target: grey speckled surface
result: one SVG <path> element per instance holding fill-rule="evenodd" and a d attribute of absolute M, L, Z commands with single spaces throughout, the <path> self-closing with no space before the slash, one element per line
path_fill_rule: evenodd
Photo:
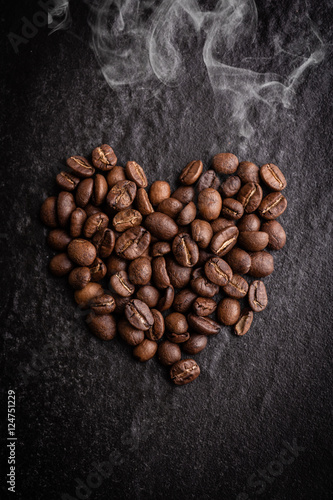
<path fill-rule="evenodd" d="M 317 47 L 321 61 L 308 68 L 298 79 L 290 108 L 285 108 L 264 88 L 271 106 L 256 100 L 251 73 L 241 73 L 233 84 L 238 92 L 217 89 L 220 76 L 212 75 L 215 94 L 202 55 L 202 47 L 210 32 L 194 31 L 192 23 L 179 16 L 182 48 L 179 82 L 163 83 L 152 74 L 147 80 L 113 89 L 106 84 L 91 46 L 86 7 L 79 2 L 71 2 L 72 27 L 49 36 L 43 28 L 15 54 L 7 39 L 2 46 L 7 59 L 1 114 L 3 124 L 1 262 L 2 268 L 3 390 L 16 390 L 17 408 L 17 499 L 37 500 L 66 498 L 117 499 L 211 499 L 324 500 L 332 498 L 333 443 L 332 438 L 332 232 L 332 49 L 332 3 L 311 1 L 306 10 L 302 3 L 258 2 L 258 44 L 244 45 L 242 26 L 233 35 L 237 44 L 225 54 L 227 63 L 260 71 L 280 72 L 285 85 L 292 70 L 301 65 Z M 285 249 L 276 255 L 274 274 L 265 280 L 271 305 L 256 317 L 251 333 L 238 340 L 226 327 L 197 358 L 203 372 L 196 382 L 180 389 L 171 385 L 166 372 L 153 360 L 143 366 L 132 359 L 128 347 L 118 340 L 106 344 L 89 335 L 64 280 L 56 280 L 47 272 L 47 262 L 52 253 L 45 244 L 46 233 L 37 216 L 42 199 L 55 191 L 54 178 L 70 154 L 87 154 L 102 141 L 112 144 L 122 165 L 131 158 L 146 168 L 150 182 L 162 177 L 174 185 L 177 173 L 189 160 L 201 158 L 207 168 L 213 154 L 226 150 L 259 164 L 271 161 L 281 166 L 287 178 L 288 209 L 281 219 L 289 238 Z M 87 482 L 95 464 L 111 459 L 113 474 L 86 490 L 75 490 L 78 479 Z M 12 7 L 3 24 L 4 32 L 20 32 L 22 15 L 31 19 L 35 11 L 23 1 L 22 12 Z M 290 463 L 282 465 L 281 458 L 288 443 L 303 447 Z M 319 31 L 322 42 L 308 31 L 308 14 Z M 200 3 L 202 10 L 211 9 L 217 2 Z M 155 2 L 142 2 L 147 8 Z"/>

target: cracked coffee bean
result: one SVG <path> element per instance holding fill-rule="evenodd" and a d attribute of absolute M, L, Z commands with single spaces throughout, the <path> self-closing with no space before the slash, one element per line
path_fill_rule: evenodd
<path fill-rule="evenodd" d="M 164 257 L 157 257 L 152 260 L 152 271 L 153 281 L 157 288 L 164 289 L 170 286 L 170 278 L 169 278 L 166 266 L 166 262 Z"/>
<path fill-rule="evenodd" d="M 262 311 L 266 308 L 268 301 L 266 289 L 265 284 L 261 281 L 257 280 L 252 282 L 249 288 L 248 296 L 249 304 L 251 308 L 254 312 L 258 312 Z"/>
<path fill-rule="evenodd" d="M 101 212 L 98 213 L 90 216 L 86 221 L 83 230 L 83 234 L 85 238 L 92 238 L 97 232 L 107 228 L 109 221 L 109 219 L 107 215 Z"/>
<path fill-rule="evenodd" d="M 108 228 L 104 228 L 96 232 L 92 240 L 93 243 L 96 248 L 97 253 L 100 258 L 106 258 L 110 256 L 112 252 L 115 245 L 115 235 L 112 230 Z"/>
<path fill-rule="evenodd" d="M 98 297 L 94 297 L 90 302 L 89 305 L 92 311 L 97 315 L 109 314 L 113 312 L 114 311 L 116 306 L 114 298 L 110 295 L 106 294 L 103 295 Z"/>
<path fill-rule="evenodd" d="M 150 233 L 146 229 L 141 226 L 137 226 L 137 227 L 126 230 L 117 240 L 115 246 L 115 251 L 117 254 L 119 256 L 129 260 L 133 260 L 142 255 L 149 246 L 151 238 Z"/>
<path fill-rule="evenodd" d="M 143 169 L 139 164 L 134 161 L 128 161 L 126 164 L 125 171 L 126 177 L 130 180 L 134 182 L 138 187 L 139 188 L 145 188 L 149 185 L 148 184 L 147 178 Z"/>
<path fill-rule="evenodd" d="M 285 197 L 279 192 L 275 192 L 266 196 L 262 201 L 258 209 L 260 216 L 267 220 L 272 220 L 278 217 L 283 214 L 287 207 L 287 201 Z"/>
<path fill-rule="evenodd" d="M 180 182 L 183 184 L 187 185 L 191 185 L 195 183 L 197 181 L 201 174 L 203 170 L 203 165 L 202 161 L 198 160 L 196 161 L 192 161 L 186 165 L 186 166 L 181 173 L 179 177 Z"/>
<path fill-rule="evenodd" d="M 97 257 L 94 261 L 92 265 L 89 266 L 91 281 L 96 282 L 101 281 L 99 280 L 103 279 L 107 272 L 107 268 L 105 264 L 101 259 Z"/>
<path fill-rule="evenodd" d="M 193 381 L 198 377 L 200 373 L 200 369 L 197 363 L 192 359 L 185 359 L 177 362 L 171 367 L 170 374 L 171 380 L 177 385 L 184 385 L 189 383 Z"/>
<path fill-rule="evenodd" d="M 71 156 L 71 157 L 67 159 L 66 163 L 71 169 L 77 177 L 82 178 L 87 178 L 93 176 L 95 172 L 95 168 L 91 165 L 90 164 L 87 159 L 81 156 Z"/>
<path fill-rule="evenodd" d="M 262 200 L 263 194 L 262 189 L 259 184 L 251 183 L 246 183 L 240 190 L 238 194 L 237 199 L 243 206 L 245 213 L 253 213 L 259 206 Z"/>
<path fill-rule="evenodd" d="M 220 325 L 209 317 L 201 317 L 194 314 L 190 313 L 187 318 L 190 326 L 198 333 L 204 335 L 217 335 L 220 331 Z"/>
<path fill-rule="evenodd" d="M 251 326 L 253 319 L 253 312 L 252 310 L 247 308 L 242 311 L 239 318 L 234 327 L 234 332 L 237 336 L 241 336 L 247 333 L 249 330 Z"/>
<path fill-rule="evenodd" d="M 213 230 L 211 225 L 209 222 L 199 219 L 194 219 L 191 224 L 191 232 L 193 240 L 195 241 L 200 248 L 206 248 L 208 247 L 213 236 Z"/>
<path fill-rule="evenodd" d="M 188 234 L 184 233 L 179 233 L 174 239 L 172 245 L 172 250 L 175 258 L 180 265 L 186 267 L 192 267 L 196 265 L 198 261 L 199 257 L 199 250 L 197 245 Z"/>
<path fill-rule="evenodd" d="M 63 190 L 68 191 L 72 191 L 76 188 L 80 181 L 80 179 L 71 173 L 63 171 L 56 176 L 56 182 L 59 187 Z"/>
<path fill-rule="evenodd" d="M 221 215 L 226 218 L 228 219 L 237 220 L 241 218 L 244 212 L 244 209 L 242 204 L 238 201 L 232 198 L 225 198 L 223 201 L 222 210 Z"/>
<path fill-rule="evenodd" d="M 223 286 L 223 290 L 225 294 L 233 298 L 240 299 L 246 296 L 249 287 L 247 281 L 240 275 L 236 274 L 235 273 L 229 281 L 227 285 Z"/>
<path fill-rule="evenodd" d="M 199 316 L 208 316 L 214 313 L 216 309 L 217 305 L 215 300 L 205 297 L 197 297 L 193 303 L 193 309 L 196 315 Z"/>
<path fill-rule="evenodd" d="M 214 170 L 209 170 L 202 174 L 201 176 L 196 187 L 198 193 L 199 193 L 203 190 L 209 188 L 216 190 L 220 187 L 220 181 L 217 176 Z"/>
<path fill-rule="evenodd" d="M 282 191 L 286 187 L 287 183 L 285 178 L 280 169 L 275 164 L 270 163 L 263 165 L 260 169 L 260 176 L 264 183 L 273 191 Z"/>
<path fill-rule="evenodd" d="M 153 340 L 155 341 L 159 340 L 163 337 L 165 330 L 165 323 L 164 318 L 160 311 L 156 309 L 151 309 L 151 313 L 153 317 L 154 321 L 154 324 L 145 332 L 146 336 L 149 340 Z"/>
<path fill-rule="evenodd" d="M 172 306 L 174 299 L 174 290 L 173 286 L 170 286 L 165 289 L 165 291 L 163 295 L 159 300 L 157 305 L 157 309 L 162 312 L 168 310 Z"/>
<path fill-rule="evenodd" d="M 128 276 L 126 271 L 121 271 L 111 276 L 110 281 L 110 285 L 113 291 L 117 293 L 119 295 L 123 297 L 128 297 L 132 295 L 135 291 L 135 286 L 129 281 Z"/>
<path fill-rule="evenodd" d="M 112 148 L 108 144 L 103 144 L 93 150 L 92 155 L 92 161 L 94 166 L 98 169 L 103 171 L 107 171 L 112 169 L 117 163 L 117 158 Z"/>
<path fill-rule="evenodd" d="M 234 247 L 237 242 L 237 237 L 238 239 L 239 232 L 236 226 L 231 226 L 217 232 L 213 237 L 211 241 L 210 247 L 213 253 L 221 257 L 225 255 Z"/>
<path fill-rule="evenodd" d="M 127 180 L 117 182 L 110 190 L 106 198 L 106 202 L 109 207 L 118 211 L 120 211 L 129 208 L 132 204 L 136 196 L 137 188 L 136 184 L 134 182 Z"/>
<path fill-rule="evenodd" d="M 142 221 L 142 216 L 139 211 L 132 209 L 126 209 L 122 210 L 115 215 L 112 222 L 114 229 L 119 232 L 123 232 L 133 227 L 140 226 Z"/>
<path fill-rule="evenodd" d="M 136 328 L 145 331 L 149 329 L 154 323 L 154 318 L 148 306 L 143 302 L 137 299 L 132 299 L 125 307 L 125 315 L 130 324 Z"/>
<path fill-rule="evenodd" d="M 213 257 L 206 262 L 205 267 L 205 273 L 208 279 L 213 283 L 220 286 L 224 286 L 231 280 L 233 275 L 232 270 L 228 264 L 222 259 L 218 257 Z"/>
<path fill-rule="evenodd" d="M 211 298 L 215 296 L 219 291 L 219 286 L 211 282 L 207 277 L 202 274 L 202 269 L 199 268 L 199 272 L 195 274 L 191 280 L 191 287 L 196 294 L 200 296 L 205 297 Z"/>

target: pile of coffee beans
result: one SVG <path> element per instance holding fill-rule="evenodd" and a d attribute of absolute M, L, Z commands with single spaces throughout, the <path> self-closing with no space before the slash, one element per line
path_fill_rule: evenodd
<path fill-rule="evenodd" d="M 221 153 L 212 158 L 212 168 L 204 172 L 202 161 L 191 161 L 179 175 L 179 187 L 172 193 L 168 182 L 157 180 L 148 189 L 148 180 L 142 167 L 134 161 L 128 161 L 124 167 L 117 165 L 117 158 L 112 148 L 105 144 L 92 151 L 92 162 L 81 156 L 72 156 L 66 161 L 70 171 L 60 172 L 56 178 L 60 193 L 46 199 L 41 208 L 41 220 L 51 229 L 47 238 L 48 245 L 58 253 L 51 259 L 49 266 L 52 273 L 60 277 L 67 275 L 79 308 L 89 311 L 85 319 L 91 332 L 103 340 L 111 340 L 118 334 L 133 350 L 134 357 L 143 362 L 157 355 L 160 362 L 169 368 L 172 381 L 179 386 L 198 378 L 201 369 L 193 358 L 182 358 L 182 354 L 193 356 L 206 348 L 208 336 L 219 334 L 222 325 L 233 326 L 234 335 L 241 336 L 249 332 L 255 312 L 262 312 L 268 304 L 265 284 L 260 280 L 274 271 L 274 258 L 267 250 L 280 250 L 286 243 L 286 233 L 276 220 L 286 209 L 287 201 L 282 192 L 286 186 L 285 177 L 276 165 L 268 163 L 259 168 L 253 162 L 241 161 L 232 153 Z M 244 274 L 256 278 L 252 282 Z"/>

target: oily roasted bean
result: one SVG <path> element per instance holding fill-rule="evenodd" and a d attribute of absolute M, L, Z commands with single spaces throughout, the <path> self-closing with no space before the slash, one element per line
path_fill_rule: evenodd
<path fill-rule="evenodd" d="M 84 237 L 88 238 L 92 238 L 97 232 L 107 228 L 109 221 L 109 219 L 107 215 L 101 212 L 96 214 L 92 215 L 86 220 L 83 230 Z"/>
<path fill-rule="evenodd" d="M 177 361 L 181 360 L 181 351 L 180 347 L 176 344 L 167 340 L 161 343 L 158 347 L 158 351 L 157 352 L 159 361 L 165 366 L 170 366 L 177 362 Z"/>
<path fill-rule="evenodd" d="M 159 239 L 168 241 L 172 239 L 177 235 L 178 231 L 178 227 L 174 220 L 165 214 L 157 212 L 154 212 L 146 217 L 144 224 L 146 228 L 154 236 Z"/>
<path fill-rule="evenodd" d="M 163 316 L 159 310 L 155 309 L 151 309 L 151 313 L 153 316 L 154 320 L 154 324 L 146 332 L 145 331 L 147 339 L 156 341 L 162 338 L 165 330 L 165 324 Z"/>
<path fill-rule="evenodd" d="M 238 320 L 234 327 L 234 333 L 239 336 L 246 334 L 249 330 L 251 326 L 253 319 L 253 311 L 247 308 L 242 311 Z"/>
<path fill-rule="evenodd" d="M 151 236 L 147 230 L 141 226 L 137 226 L 126 231 L 117 239 L 115 246 L 115 250 L 118 256 L 124 257 L 129 260 L 133 260 L 143 254 L 145 250 L 149 247 Z"/>
<path fill-rule="evenodd" d="M 153 358 L 156 353 L 158 347 L 157 343 L 148 339 L 144 339 L 141 343 L 134 348 L 133 353 L 134 357 L 138 359 L 139 361 L 144 362 L 145 362 Z"/>
<path fill-rule="evenodd" d="M 170 284 L 170 278 L 169 278 L 166 266 L 166 262 L 164 257 L 157 257 L 152 260 L 152 270 L 153 280 L 155 284 L 157 287 L 162 289 L 166 288 L 171 285 Z"/>
<path fill-rule="evenodd" d="M 76 188 L 80 181 L 80 179 L 71 173 L 63 171 L 56 176 L 56 182 L 59 187 L 63 190 L 68 191 L 72 191 Z"/>
<path fill-rule="evenodd" d="M 95 297 L 104 295 L 104 291 L 101 285 L 97 283 L 89 283 L 83 288 L 75 291 L 74 296 L 75 301 L 81 309 L 85 309 L 89 308 L 90 301 Z"/>
<path fill-rule="evenodd" d="M 127 260 L 117 256 L 113 254 L 108 258 L 107 263 L 107 276 L 109 277 L 113 274 L 122 270 L 127 271 L 128 266 L 128 262 Z"/>
<path fill-rule="evenodd" d="M 145 188 L 149 185 L 148 184 L 147 178 L 143 169 L 139 164 L 134 161 L 128 161 L 126 164 L 125 171 L 127 178 L 132 181 L 136 183 L 136 185 L 140 188 Z"/>
<path fill-rule="evenodd" d="M 199 250 L 197 245 L 188 234 L 184 233 L 179 233 L 174 239 L 172 245 L 172 250 L 175 258 L 180 265 L 186 267 L 192 267 L 196 265 L 198 261 L 199 257 Z"/>
<path fill-rule="evenodd" d="M 112 223 L 115 230 L 119 232 L 123 232 L 132 227 L 135 227 L 140 225 L 142 221 L 142 216 L 140 212 L 136 210 L 132 209 L 126 209 L 118 212 L 114 217 Z"/>
<path fill-rule="evenodd" d="M 251 265 L 251 258 L 249 254 L 244 250 L 237 247 L 235 247 L 224 257 L 234 273 L 243 274 L 247 274 L 250 269 Z"/>
<path fill-rule="evenodd" d="M 162 312 L 167 310 L 172 306 L 174 299 L 174 290 L 173 286 L 169 286 L 169 287 L 165 289 L 165 293 L 164 294 L 159 300 L 157 305 L 157 309 Z"/>
<path fill-rule="evenodd" d="M 190 224 L 195 218 L 196 216 L 196 206 L 193 202 L 189 202 L 182 210 L 179 214 L 176 220 L 177 224 L 181 226 Z"/>
<path fill-rule="evenodd" d="M 126 319 L 123 318 L 118 321 L 118 331 L 121 337 L 126 343 L 130 345 L 135 346 L 143 342 L 143 341 L 145 337 L 144 332 L 145 331 L 134 328 Z"/>
<path fill-rule="evenodd" d="M 92 311 L 97 315 L 108 314 L 112 313 L 115 309 L 116 308 L 114 297 L 108 294 L 105 294 L 99 297 L 95 297 L 90 301 L 89 305 Z"/>
<path fill-rule="evenodd" d="M 188 340 L 184 343 L 182 347 L 185 353 L 192 354 L 192 355 L 197 354 L 203 350 L 206 346 L 208 340 L 206 335 L 194 334 L 192 334 Z"/>
<path fill-rule="evenodd" d="M 241 218 L 244 212 L 244 209 L 241 203 L 236 200 L 232 198 L 227 198 L 223 200 L 222 212 L 220 213 L 224 216 L 223 217 L 234 220 L 237 220 Z"/>
<path fill-rule="evenodd" d="M 155 181 L 151 186 L 149 192 L 149 198 L 152 205 L 157 205 L 163 201 L 164 200 L 170 197 L 171 193 L 171 189 L 169 183 L 165 181 Z"/>
<path fill-rule="evenodd" d="M 248 231 L 259 231 L 261 224 L 261 222 L 258 216 L 254 214 L 246 214 L 240 219 L 242 220 L 239 220 L 237 225 L 239 232 Z"/>
<path fill-rule="evenodd" d="M 191 279 L 191 287 L 195 293 L 201 296 L 206 297 L 212 298 L 213 297 L 219 292 L 219 286 L 209 281 L 207 277 L 202 275 L 197 275 Z"/>
<path fill-rule="evenodd" d="M 243 206 L 245 212 L 250 213 L 254 212 L 259 206 L 262 200 L 263 194 L 262 189 L 259 184 L 251 183 L 246 183 L 240 190 L 238 194 L 237 199 Z"/>
<path fill-rule="evenodd" d="M 77 239 L 73 239 L 69 244 L 67 250 L 68 255 L 71 260 L 76 264 L 80 266 L 87 266 L 91 265 L 94 261 L 96 257 L 96 249 L 94 245 L 89 241 L 84 239 L 79 238 Z"/>
<path fill-rule="evenodd" d="M 69 221 L 72 213 L 76 207 L 73 195 L 69 192 L 65 191 L 61 191 L 58 196 L 57 201 L 57 212 L 59 225 L 62 227 L 65 227 Z"/>
<path fill-rule="evenodd" d="M 82 178 L 86 178 L 90 177 L 94 175 L 95 171 L 94 167 L 89 163 L 87 159 L 81 156 L 72 156 L 66 160 L 67 165 L 68 165 L 77 177 Z"/>
<path fill-rule="evenodd" d="M 128 268 L 128 273 L 129 279 L 133 285 L 145 285 L 149 283 L 152 276 L 152 268 L 151 263 L 149 258 L 145 257 L 139 257 L 131 261 Z"/>
<path fill-rule="evenodd" d="M 184 186 L 184 185 L 179 187 L 173 192 L 172 197 L 180 201 L 181 203 L 186 204 L 194 200 L 195 196 L 195 191 L 193 187 L 194 186 Z"/>
<path fill-rule="evenodd" d="M 94 183 L 92 195 L 92 201 L 95 206 L 100 206 L 104 201 L 108 191 L 108 185 L 106 180 L 104 176 L 100 174 L 96 174 L 94 181 Z"/>
<path fill-rule="evenodd" d="M 220 185 L 220 181 L 216 175 L 216 174 L 214 170 L 209 170 L 202 174 L 201 176 L 196 187 L 198 193 L 200 193 L 203 189 L 212 188 L 216 190 L 218 190 L 218 189 Z"/>
<path fill-rule="evenodd" d="M 269 253 L 265 251 L 258 252 L 254 252 L 250 254 L 251 260 L 251 267 L 249 271 L 249 274 L 254 277 L 259 278 L 265 277 L 271 274 L 274 270 L 274 261 L 273 256 Z"/>
<path fill-rule="evenodd" d="M 208 316 L 212 314 L 213 314 L 216 309 L 217 305 L 215 301 L 215 300 L 209 298 L 203 297 L 198 297 L 193 303 L 193 309 L 196 315 L 199 316 Z"/>
<path fill-rule="evenodd" d="M 46 199 L 43 203 L 40 210 L 40 217 L 43 223 L 47 226 L 51 228 L 57 228 L 58 226 L 57 213 L 57 197 L 55 196 L 51 196 Z"/>
<path fill-rule="evenodd" d="M 248 284 L 246 280 L 240 275 L 236 274 L 234 274 L 232 278 L 229 281 L 227 285 L 223 286 L 223 290 L 225 294 L 233 298 L 239 299 L 245 297 L 248 291 Z"/>
<path fill-rule="evenodd" d="M 172 312 L 174 313 L 171 313 L 165 317 L 165 325 L 166 329 L 170 332 L 179 333 L 179 334 L 187 332 L 188 328 L 188 324 L 186 318 L 183 314 L 176 312 Z"/>
<path fill-rule="evenodd" d="M 231 226 L 217 232 L 213 237 L 211 241 L 210 247 L 213 253 L 221 257 L 227 254 L 236 244 L 239 232 L 236 226 Z"/>
<path fill-rule="evenodd" d="M 70 286 L 76 290 L 80 290 L 84 288 L 89 283 L 91 279 L 90 270 L 88 267 L 77 267 L 71 271 L 68 278 L 68 282 Z"/>
<path fill-rule="evenodd" d="M 106 180 L 109 187 L 110 188 L 112 188 L 117 182 L 126 180 L 125 170 L 123 167 L 115 165 L 110 171 L 109 170 L 106 176 Z"/>
<path fill-rule="evenodd" d="M 238 241 L 239 245 L 249 251 L 259 251 L 263 250 L 267 246 L 269 239 L 268 234 L 263 231 L 244 231 L 239 234 Z"/>
<path fill-rule="evenodd" d="M 92 161 L 94 166 L 98 169 L 103 171 L 107 171 L 112 169 L 117 163 L 117 158 L 112 148 L 108 144 L 103 144 L 93 150 L 92 155 Z"/>
<path fill-rule="evenodd" d="M 283 248 L 286 242 L 286 234 L 283 228 L 279 222 L 275 220 L 271 220 L 266 222 L 262 224 L 261 231 L 267 232 L 269 239 L 268 248 L 272 250 L 279 250 Z"/>
<path fill-rule="evenodd" d="M 68 258 L 67 254 L 63 252 L 56 255 L 50 260 L 49 267 L 51 273 L 56 276 L 59 277 L 65 276 L 67 274 L 74 268 L 74 265 L 72 261 Z"/>
<path fill-rule="evenodd" d="M 235 222 L 237 221 L 220 217 L 211 222 L 211 226 L 214 234 L 228 227 L 234 226 L 237 223 Z"/>
<path fill-rule="evenodd" d="M 198 160 L 196 161 L 192 161 L 186 165 L 186 166 L 182 171 L 179 177 L 180 182 L 185 185 L 191 185 L 195 183 L 197 181 L 201 174 L 203 170 L 203 165 L 202 161 Z"/>
<path fill-rule="evenodd" d="M 267 220 L 272 220 L 278 217 L 283 214 L 283 213 L 287 207 L 287 201 L 285 197 L 279 192 L 273 192 L 266 196 L 262 201 L 258 209 L 260 216 Z"/>
<path fill-rule="evenodd" d="M 248 296 L 249 304 L 251 308 L 254 312 L 258 312 L 262 311 L 266 308 L 268 301 L 267 295 L 266 288 L 263 282 L 259 280 L 255 280 L 257 281 L 252 282 L 249 288 Z"/>
<path fill-rule="evenodd" d="M 139 211 L 142 215 L 148 215 L 154 212 L 154 210 L 147 193 L 144 188 L 139 188 L 137 191 L 136 200 L 136 204 Z"/>
<path fill-rule="evenodd" d="M 116 327 L 116 322 L 114 318 L 111 314 L 97 315 L 91 311 L 86 318 L 86 322 L 90 331 L 102 340 L 112 340 L 116 335 L 117 330 Z"/>
<path fill-rule="evenodd" d="M 104 278 L 107 272 L 107 269 L 105 264 L 101 259 L 97 257 L 89 268 L 90 271 L 91 281 L 95 282 L 99 281 Z"/>
<path fill-rule="evenodd" d="M 287 183 L 285 177 L 279 168 L 275 165 L 271 163 L 267 163 L 260 168 L 260 176 L 263 181 L 271 190 L 276 191 L 282 191 L 286 187 Z"/>
<path fill-rule="evenodd" d="M 54 229 L 49 232 L 47 239 L 47 243 L 51 248 L 60 252 L 66 251 L 68 245 L 72 239 L 67 232 L 63 229 Z"/>
<path fill-rule="evenodd" d="M 249 182 L 253 182 L 257 184 L 259 183 L 259 170 L 258 166 L 251 162 L 247 161 L 242 161 L 239 165 L 237 170 L 237 174 L 243 184 L 245 184 Z"/>
<path fill-rule="evenodd" d="M 114 232 L 110 229 L 106 227 L 106 228 L 98 230 L 93 237 L 92 241 L 96 249 L 97 253 L 100 258 L 106 258 L 110 256 L 115 245 L 115 236 Z"/>
<path fill-rule="evenodd" d="M 70 234 L 72 238 L 76 238 L 80 236 L 81 236 L 82 230 L 84 225 L 87 218 L 87 214 L 86 213 L 82 208 L 78 207 L 72 213 L 70 219 Z"/>
<path fill-rule="evenodd" d="M 234 196 L 237 194 L 241 187 L 241 181 L 239 177 L 235 175 L 228 177 L 221 185 L 220 191 L 224 199 L 225 198 L 229 198 Z"/>
<path fill-rule="evenodd" d="M 241 309 L 239 301 L 235 299 L 231 298 L 223 298 L 219 303 L 217 309 L 217 318 L 219 322 L 225 325 L 234 325 L 238 320 L 240 315 Z"/>
<path fill-rule="evenodd" d="M 161 241 L 161 242 L 158 241 L 152 245 L 151 255 L 154 257 L 164 256 L 171 252 L 171 247 L 170 243 Z"/>
<path fill-rule="evenodd" d="M 165 214 L 174 219 L 177 215 L 178 213 L 182 211 L 183 207 L 183 204 L 178 200 L 174 198 L 170 197 L 171 198 L 167 198 L 158 204 L 157 209 L 157 211 Z"/>
<path fill-rule="evenodd" d="M 123 210 L 130 207 L 136 197 L 137 187 L 135 183 L 128 180 L 117 182 L 110 190 L 106 198 L 106 202 L 109 207 L 118 211 Z"/>
<path fill-rule="evenodd" d="M 209 317 L 198 316 L 194 314 L 190 313 L 187 318 L 190 326 L 198 333 L 204 335 L 217 335 L 220 331 L 220 325 Z"/>
<path fill-rule="evenodd" d="M 205 273 L 208 279 L 213 283 L 217 285 L 222 286 L 226 285 L 232 278 L 233 274 L 231 269 L 229 265 L 222 259 L 218 257 L 213 257 L 206 262 L 204 269 L 205 269 Z"/>
<path fill-rule="evenodd" d="M 212 165 L 214 169 L 217 173 L 230 174 L 231 174 L 235 173 L 239 164 L 238 158 L 233 154 L 229 153 L 221 153 L 214 156 L 212 161 Z"/>
<path fill-rule="evenodd" d="M 213 236 L 213 230 L 211 225 L 209 222 L 199 219 L 194 219 L 191 224 L 191 230 L 192 238 L 197 244 L 201 248 L 207 248 Z"/>
<path fill-rule="evenodd" d="M 198 196 L 198 201 L 197 203 L 199 212 L 204 219 L 210 221 L 215 219 L 219 217 L 222 207 L 222 199 L 220 195 L 216 189 L 208 188 L 201 191 Z"/>
<path fill-rule="evenodd" d="M 200 373 L 200 369 L 197 363 L 192 359 L 184 359 L 177 362 L 171 367 L 170 374 L 171 380 L 177 385 L 185 385 L 191 382 L 197 378 Z"/>
<path fill-rule="evenodd" d="M 183 314 L 187 312 L 191 309 L 192 305 L 196 299 L 198 295 L 191 290 L 186 288 L 181 290 L 175 295 L 175 296 L 173 304 L 173 309 L 177 312 L 183 313 Z"/>
<path fill-rule="evenodd" d="M 110 281 L 110 285 L 111 289 L 119 295 L 124 297 L 128 297 L 132 295 L 135 291 L 135 286 L 129 281 L 128 276 L 126 271 L 121 271 L 111 276 Z"/>
<path fill-rule="evenodd" d="M 78 207 L 85 208 L 89 202 L 91 198 L 93 191 L 94 186 L 94 182 L 92 178 L 88 178 L 81 181 L 77 188 L 75 200 Z"/>
<path fill-rule="evenodd" d="M 145 331 L 149 329 L 154 323 L 154 318 L 148 306 L 143 302 L 137 299 L 133 299 L 125 306 L 125 315 L 130 324 L 136 328 Z"/>
<path fill-rule="evenodd" d="M 158 303 L 160 299 L 160 292 L 154 287 L 150 285 L 146 285 L 139 288 L 136 294 L 136 298 L 142 301 L 148 305 L 148 307 L 153 308 L 157 307 Z"/>

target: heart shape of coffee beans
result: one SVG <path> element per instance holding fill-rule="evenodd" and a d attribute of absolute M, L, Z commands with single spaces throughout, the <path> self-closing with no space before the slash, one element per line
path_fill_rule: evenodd
<path fill-rule="evenodd" d="M 169 184 L 162 180 L 154 181 L 147 194 L 148 181 L 143 168 L 134 161 L 128 161 L 125 167 L 117 165 L 117 158 L 111 146 L 103 144 L 92 151 L 92 162 L 81 156 L 72 156 L 66 161 L 70 170 L 61 172 L 55 178 L 61 192 L 46 199 L 41 208 L 41 220 L 51 229 L 47 239 L 49 246 L 58 252 L 50 261 L 50 271 L 56 276 L 68 276 L 68 282 L 75 291 L 74 298 L 80 308 L 89 311 L 85 319 L 91 332 L 103 340 L 112 340 L 118 333 L 125 342 L 134 347 L 133 356 L 144 363 L 157 353 L 159 361 L 170 369 L 171 380 L 177 385 L 184 385 L 196 379 L 200 373 L 199 364 L 192 358 L 182 358 L 182 351 L 188 355 L 195 355 L 206 347 L 208 337 L 219 333 L 222 325 L 231 325 L 235 335 L 242 336 L 249 331 L 254 314 L 265 310 L 268 301 L 265 284 L 260 280 L 274 271 L 273 257 L 267 250 L 280 250 L 286 243 L 286 234 L 277 219 L 286 209 L 287 201 L 281 192 L 286 186 L 285 177 L 276 165 L 268 163 L 258 168 L 253 162 L 241 161 L 232 153 L 221 153 L 213 157 L 211 169 L 203 173 L 203 163 L 198 160 L 189 162 L 179 176 L 180 185 L 172 194 Z M 244 275 L 255 278 L 250 284 Z"/>

